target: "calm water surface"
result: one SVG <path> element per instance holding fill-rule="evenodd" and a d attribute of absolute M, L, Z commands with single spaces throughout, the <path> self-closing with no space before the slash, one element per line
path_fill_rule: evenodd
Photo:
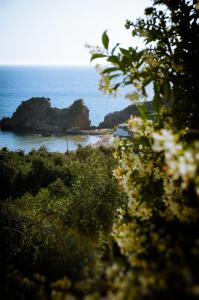
<path fill-rule="evenodd" d="M 27 153 L 28 152 L 34 148 L 34 149 L 38 149 L 42 146 L 45 146 L 49 151 L 54 152 L 60 152 L 64 153 L 68 150 L 74 150 L 80 145 L 84 146 L 90 144 L 96 143 L 99 139 L 99 137 L 97 136 L 87 136 L 73 135 L 62 137 L 58 137 L 54 136 L 50 137 L 44 137 L 37 135 L 27 135 L 15 134 L 11 132 L 1 132 L 0 130 L 0 148 L 5 147 L 6 147 L 13 151 L 16 150 L 22 150 Z"/>
<path fill-rule="evenodd" d="M 98 91 L 98 75 L 93 67 L 56 67 L 4 66 L 0 66 L 0 118 L 7 116 L 11 116 L 21 102 L 32 97 L 46 97 L 51 98 L 52 107 L 64 108 L 72 104 L 74 100 L 82 98 L 90 111 L 90 117 L 92 125 L 98 125 L 103 119 L 106 114 L 123 108 L 129 105 L 129 101 L 125 99 L 121 98 L 120 99 L 104 95 Z M 12 150 L 22 149 L 27 152 L 33 148 L 37 149 L 44 144 L 50 151 L 58 151 L 63 152 L 67 150 L 67 146 L 71 150 L 76 148 L 78 143 L 84 145 L 98 141 L 98 137 L 92 136 L 84 137 L 70 136 L 66 138 L 64 137 L 42 137 L 34 135 L 17 135 L 13 133 L 0 131 L 0 147 L 7 147 Z"/>

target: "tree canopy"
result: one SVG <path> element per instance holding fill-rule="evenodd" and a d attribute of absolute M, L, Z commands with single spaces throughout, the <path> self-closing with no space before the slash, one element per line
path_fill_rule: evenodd
<path fill-rule="evenodd" d="M 91 52 L 91 60 L 99 58 L 106 58 L 107 65 L 99 68 L 101 76 L 100 86 L 105 92 L 114 93 L 119 89 L 127 86 L 132 88 L 132 92 L 127 96 L 132 100 L 139 103 L 140 117 L 132 116 L 128 122 L 132 138 L 118 140 L 115 144 L 115 156 L 118 162 L 118 166 L 115 170 L 115 175 L 128 196 L 128 205 L 126 210 L 121 209 L 119 219 L 114 225 L 113 234 L 125 261 L 122 267 L 117 262 L 114 268 L 115 272 L 111 279 L 112 286 L 111 291 L 112 299 L 197 299 L 199 294 L 197 288 L 199 283 L 197 277 L 199 262 L 198 242 L 199 238 L 197 230 L 199 223 L 199 154 L 198 126 L 199 108 L 198 104 L 199 96 L 199 78 L 198 74 L 199 66 L 199 14 L 197 2 L 184 0 L 176 1 L 155 1 L 152 7 L 146 8 L 144 17 L 138 19 L 134 22 L 126 21 L 126 28 L 131 30 L 132 36 L 140 38 L 143 43 L 143 47 L 131 46 L 127 48 L 121 48 L 118 42 L 115 47 L 109 49 L 110 42 L 106 31 L 103 35 L 102 40 L 103 48 L 93 48 Z M 153 103 L 154 116 L 150 120 L 147 114 L 146 107 L 139 102 L 147 99 L 146 87 L 152 83 L 154 92 Z"/>
<path fill-rule="evenodd" d="M 180 1 L 155 1 L 153 6 L 145 9 L 145 17 L 140 18 L 133 22 L 129 20 L 126 21 L 126 28 L 130 30 L 133 37 L 139 37 L 143 42 L 143 47 L 131 46 L 125 49 L 121 47 L 119 43 L 111 49 L 109 49 L 109 38 L 106 31 L 102 37 L 102 41 L 104 48 L 92 49 L 92 53 L 91 60 L 102 57 L 111 65 L 101 71 L 101 88 L 106 92 L 113 92 L 124 86 L 130 86 L 137 91 L 130 94 L 128 98 L 136 100 L 146 97 L 146 88 L 150 83 L 153 85 L 154 95 L 153 101 L 156 114 L 165 106 L 167 109 L 167 114 L 172 118 L 173 124 L 178 129 L 187 127 L 198 130 L 198 116 L 199 107 L 198 103 L 199 95 L 199 81 L 198 71 L 199 51 L 198 47 L 199 41 L 199 13 L 197 1 L 178 0 Z"/>

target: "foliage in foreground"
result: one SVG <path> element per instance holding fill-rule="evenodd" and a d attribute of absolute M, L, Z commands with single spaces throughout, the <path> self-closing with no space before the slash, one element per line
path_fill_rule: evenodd
<path fill-rule="evenodd" d="M 139 118 L 131 118 L 129 122 L 129 128 L 134 134 L 134 140 L 118 141 L 115 154 L 120 163 L 114 173 L 128 195 L 128 209 L 120 211 L 120 218 L 114 225 L 113 234 L 122 253 L 128 261 L 128 267 L 122 270 L 118 267 L 118 272 L 122 272 L 121 282 L 115 293 L 115 299 L 195 299 L 199 297 L 198 291 L 199 283 L 198 279 L 199 257 L 199 237 L 198 233 L 199 219 L 199 145 L 198 141 L 188 145 L 180 135 L 173 135 L 171 131 L 164 129 L 157 132 L 152 121 L 144 121 Z"/>
<path fill-rule="evenodd" d="M 135 21 L 126 20 L 126 28 L 131 30 L 132 37 L 139 38 L 143 47 L 139 46 L 134 47 L 122 48 L 118 42 L 111 50 L 109 38 L 106 32 L 102 35 L 103 48 L 96 47 L 91 50 L 91 60 L 99 58 L 106 58 L 108 65 L 99 68 L 101 78 L 100 81 L 100 89 L 106 93 L 113 93 L 124 87 L 129 87 L 129 92 L 126 96 L 132 100 L 147 100 L 147 87 L 152 84 L 154 93 L 153 102 L 155 117 L 161 119 L 161 110 L 166 107 L 167 109 L 165 117 L 171 117 L 172 125 L 180 129 L 187 126 L 191 129 L 198 129 L 198 104 L 199 90 L 198 71 L 199 51 L 198 47 L 199 41 L 199 10 L 197 1 L 179 0 L 155 0 L 153 6 L 145 9 L 145 17 L 139 18 Z M 137 44 L 132 38 L 131 44 Z M 162 4 L 159 9 L 158 4 Z"/>
<path fill-rule="evenodd" d="M 110 234 L 117 207 L 124 205 L 126 197 L 120 189 L 112 173 L 115 163 L 111 151 L 103 148 L 97 149 L 87 147 L 78 149 L 75 153 L 61 154 L 48 152 L 44 149 L 33 151 L 26 155 L 22 151 L 16 152 L 10 152 L 5 149 L 0 152 L 1 178 L 1 215 L 0 219 L 1 235 L 1 250 L 0 254 L 1 272 L 1 295 L 3 299 L 60 299 L 66 294 L 72 294 L 79 299 L 97 286 L 104 285 L 100 280 L 100 275 L 106 262 L 112 254 L 112 242 Z"/>
<path fill-rule="evenodd" d="M 143 49 L 131 46 L 127 49 L 121 48 L 118 43 L 112 50 L 106 31 L 102 37 L 103 49 L 97 48 L 92 50 L 91 60 L 104 57 L 109 65 L 99 68 L 101 76 L 100 86 L 105 92 L 113 93 L 122 87 L 131 86 L 134 91 L 126 96 L 131 99 L 136 100 L 147 99 L 146 89 L 151 83 L 154 91 L 153 103 L 154 113 L 152 120 L 148 120 L 147 109 L 139 104 L 141 118 L 130 118 L 129 123 L 129 130 L 133 138 L 118 141 L 115 146 L 115 155 L 118 161 L 118 167 L 115 171 L 115 175 L 128 195 L 128 202 L 127 209 L 121 209 L 118 220 L 114 224 L 113 235 L 123 256 L 123 264 L 115 262 L 109 270 L 109 280 L 110 286 L 107 293 L 107 299 L 127 300 L 162 299 L 199 299 L 199 282 L 198 278 L 199 260 L 199 144 L 198 138 L 199 96 L 198 68 L 199 56 L 198 45 L 199 41 L 198 2 L 182 0 L 176 1 L 159 0 L 154 2 L 153 6 L 145 10 L 145 18 L 140 18 L 135 22 L 127 21 L 126 27 L 132 29 L 132 35 L 140 38 L 144 43 Z M 157 7 L 159 3 L 166 6 Z"/>

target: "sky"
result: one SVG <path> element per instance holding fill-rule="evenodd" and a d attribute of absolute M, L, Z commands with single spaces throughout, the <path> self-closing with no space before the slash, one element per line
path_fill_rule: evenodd
<path fill-rule="evenodd" d="M 90 61 L 89 51 L 84 44 L 97 45 L 101 45 L 101 36 L 104 30 L 108 29 L 108 33 L 112 45 L 119 42 L 124 46 L 128 46 L 132 42 L 130 31 L 124 28 L 125 20 L 127 19 L 134 20 L 138 17 L 143 15 L 144 8 L 151 6 L 151 0 L 0 0 L 0 39 L 1 43 L 0 50 L 0 65 L 89 65 Z"/>

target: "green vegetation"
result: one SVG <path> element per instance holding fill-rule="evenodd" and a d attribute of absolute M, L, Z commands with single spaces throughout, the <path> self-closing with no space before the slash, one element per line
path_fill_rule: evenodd
<path fill-rule="evenodd" d="M 80 297 L 92 290 L 94 285 L 98 285 L 100 273 L 98 272 L 113 254 L 113 247 L 110 233 L 117 208 L 126 204 L 126 198 L 118 186 L 117 182 L 112 173 L 115 163 L 110 150 L 101 148 L 97 149 L 87 148 L 80 148 L 74 153 L 61 154 L 47 152 L 44 147 L 37 151 L 33 150 L 27 156 L 22 151 L 16 152 L 10 152 L 4 148 L 0 153 L 1 183 L 1 216 L 0 220 L 1 230 L 1 295 L 3 299 L 54 299 L 59 299 L 66 293 L 71 293 Z"/>
<path fill-rule="evenodd" d="M 105 92 L 114 93 L 121 87 L 132 86 L 135 90 L 127 96 L 133 100 L 147 99 L 146 90 L 148 85 L 152 83 L 154 90 L 153 106 L 154 112 L 152 120 L 148 119 L 147 108 L 139 103 L 140 117 L 132 117 L 128 123 L 132 138 L 116 140 L 114 149 L 105 149 L 79 148 L 76 152 L 67 154 L 49 153 L 44 149 L 33 151 L 26 155 L 22 152 L 10 152 L 4 148 L 0 153 L 1 181 L 3 188 L 0 193 L 1 203 L 1 294 L 4 299 L 25 299 L 58 300 L 62 299 L 111 300 L 199 299 L 199 280 L 198 276 L 199 262 L 199 173 L 198 108 L 199 88 L 197 72 L 199 59 L 198 3 L 194 1 L 173 1 L 160 0 L 154 2 L 153 7 L 146 9 L 144 18 L 139 19 L 135 22 L 127 21 L 126 27 L 132 29 L 132 35 L 140 37 L 144 44 L 142 49 L 130 47 L 126 49 L 116 46 L 110 50 L 110 40 L 106 31 L 102 36 L 103 48 L 91 49 L 91 59 L 103 58 L 107 60 L 107 67 L 99 67 L 101 76 L 100 85 Z"/>
<path fill-rule="evenodd" d="M 127 21 L 126 27 L 132 29 L 132 35 L 142 38 L 144 45 L 143 49 L 130 47 L 126 49 L 122 48 L 117 44 L 113 49 L 109 49 L 107 40 L 102 39 L 104 48 L 92 50 L 92 60 L 97 58 L 96 52 L 103 54 L 109 64 L 105 67 L 99 68 L 101 76 L 100 86 L 105 92 L 112 93 L 116 92 L 119 88 L 132 85 L 135 91 L 127 96 L 134 101 L 147 98 L 146 89 L 149 84 L 153 84 L 154 94 L 153 101 L 154 113 L 153 120 L 149 120 L 146 107 L 139 104 L 141 118 L 133 117 L 129 120 L 129 128 L 134 138 L 116 141 L 115 148 L 115 156 L 118 161 L 118 166 L 115 170 L 115 174 L 128 196 L 128 205 L 126 210 L 121 209 L 119 217 L 113 228 L 113 235 L 123 256 L 124 261 L 122 265 L 116 262 L 112 266 L 111 286 L 108 293 L 108 299 L 199 299 L 199 282 L 198 278 L 199 258 L 198 244 L 199 240 L 198 230 L 199 222 L 199 151 L 198 128 L 199 104 L 198 73 L 199 51 L 197 45 L 199 41 L 198 3 L 191 1 L 154 1 L 153 7 L 145 9 L 145 18 L 140 18 L 135 22 Z"/>
<path fill-rule="evenodd" d="M 101 89 L 107 93 L 113 93 L 123 86 L 131 86 L 134 91 L 126 96 L 133 100 L 147 99 L 146 88 L 150 83 L 153 85 L 154 93 L 153 103 L 156 116 L 158 116 L 163 106 L 170 107 L 170 112 L 167 108 L 167 115 L 172 118 L 173 126 L 180 128 L 187 126 L 192 129 L 198 128 L 198 107 L 197 100 L 199 95 L 198 78 L 198 70 L 199 52 L 198 47 L 199 41 L 198 26 L 198 4 L 194 1 L 188 1 L 184 0 L 178 1 L 172 0 L 170 1 L 164 0 L 154 1 L 153 7 L 146 8 L 145 13 L 145 18 L 140 18 L 134 22 L 126 21 L 126 28 L 130 29 L 133 37 L 138 37 L 144 45 L 143 48 L 139 47 L 130 47 L 126 49 L 120 47 L 119 42 L 113 49 L 109 49 L 109 39 L 106 32 L 102 35 L 102 41 L 104 48 L 91 49 L 91 60 L 102 57 L 105 57 L 109 65 L 100 69 L 101 77 L 100 85 Z M 162 7 L 158 8 L 159 4 L 165 5 Z"/>

